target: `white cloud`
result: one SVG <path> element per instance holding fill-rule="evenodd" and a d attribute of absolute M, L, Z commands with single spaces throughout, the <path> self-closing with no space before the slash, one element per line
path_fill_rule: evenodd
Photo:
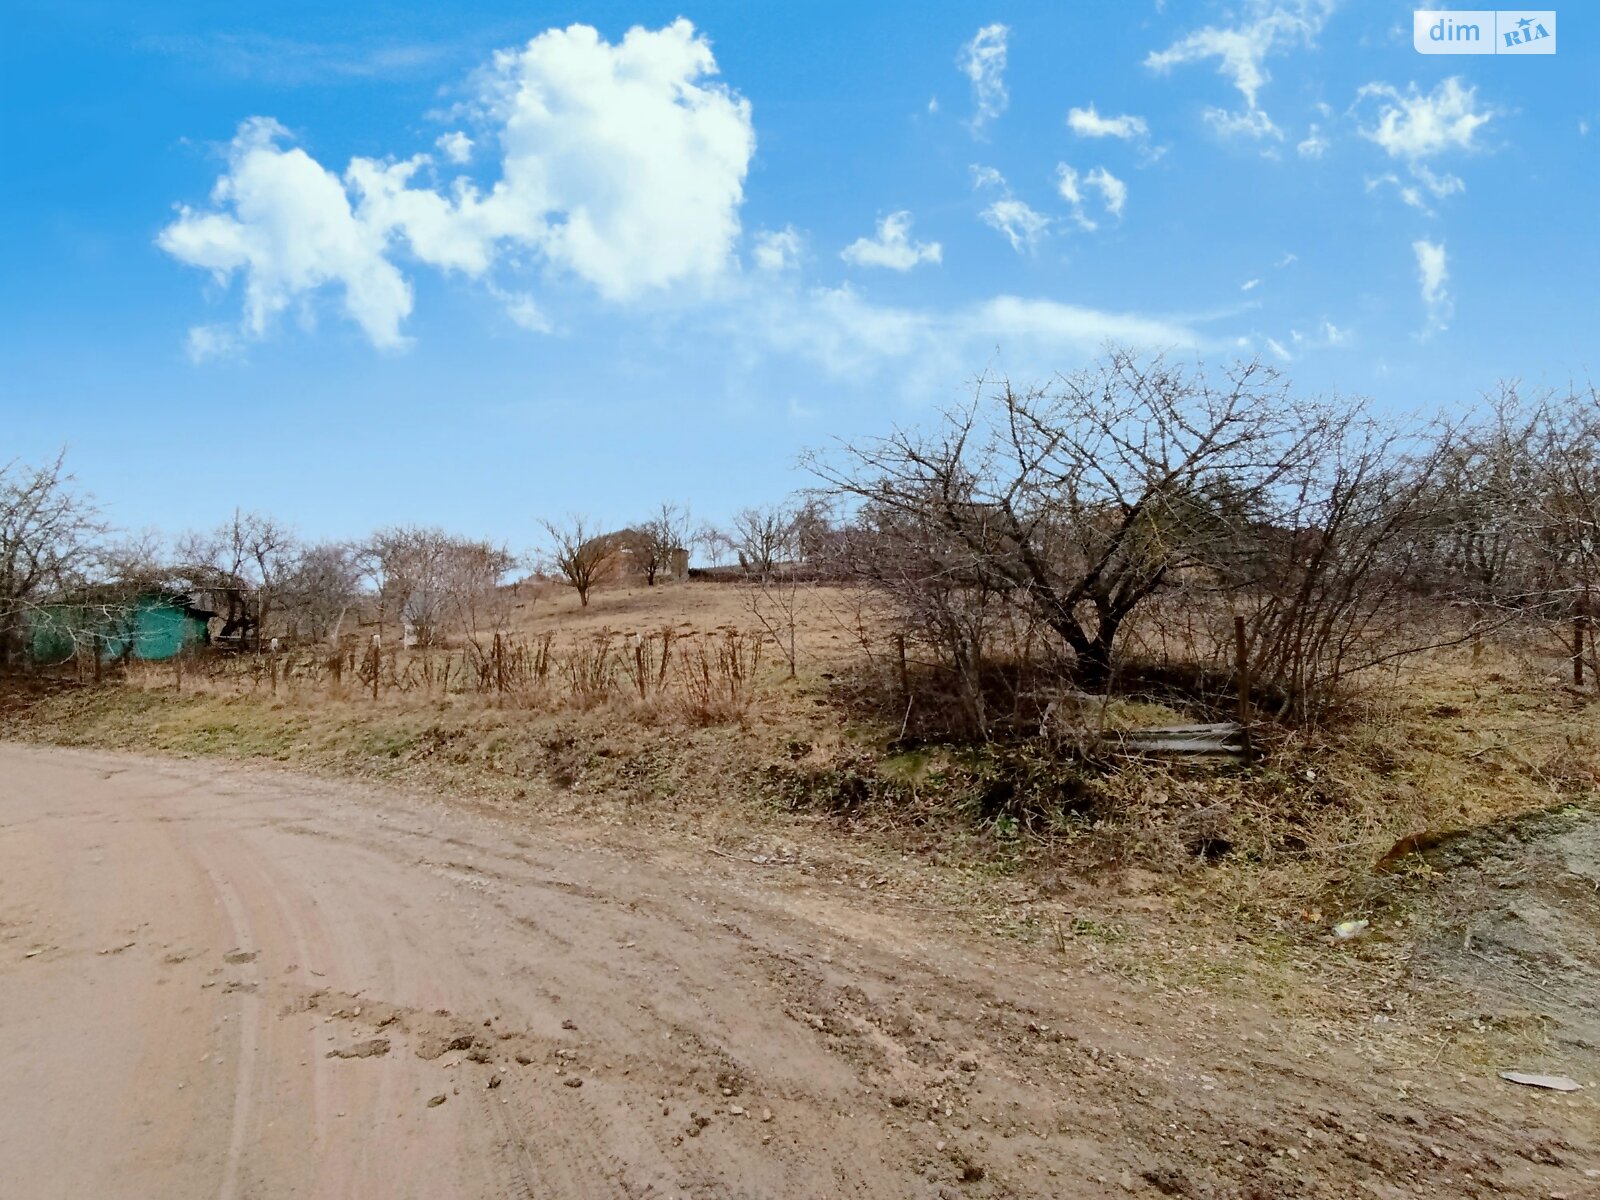
<path fill-rule="evenodd" d="M 1424 191 L 1436 198 L 1442 198 L 1463 190 L 1466 184 L 1458 177 L 1450 174 L 1438 175 L 1419 163 L 1412 171 L 1414 182 L 1408 183 L 1393 172 L 1365 178 L 1365 192 L 1372 193 L 1387 185 L 1392 185 L 1403 203 L 1429 216 L 1435 215 L 1424 197 Z"/>
<path fill-rule="evenodd" d="M 1476 88 L 1463 86 L 1459 77 L 1446 78 L 1430 93 L 1422 93 L 1413 82 L 1404 93 L 1388 84 L 1372 83 L 1361 87 L 1357 94 L 1358 102 L 1375 97 L 1388 102 L 1380 104 L 1376 124 L 1361 130 L 1362 135 L 1382 147 L 1388 156 L 1413 164 L 1451 150 L 1470 151 L 1478 148 L 1475 143 L 1476 132 L 1496 116 L 1495 110 L 1478 106 Z"/>
<path fill-rule="evenodd" d="M 1319 126 L 1315 123 L 1311 123 L 1306 138 L 1299 142 L 1296 147 L 1298 155 L 1303 158 L 1312 159 L 1320 159 L 1325 153 L 1329 146 L 1329 142 L 1322 136 Z"/>
<path fill-rule="evenodd" d="M 841 252 L 841 258 L 856 266 L 876 266 L 904 272 L 923 262 L 938 263 L 942 258 L 942 246 L 936 242 L 927 243 L 911 241 L 912 215 L 906 211 L 897 211 L 878 221 L 875 238 L 859 238 Z"/>
<path fill-rule="evenodd" d="M 1254 109 L 1238 112 L 1211 106 L 1204 111 L 1204 119 L 1223 137 L 1247 137 L 1259 140 L 1270 138 L 1282 141 L 1284 134 L 1271 120 L 1265 112 L 1259 109 Z"/>
<path fill-rule="evenodd" d="M 229 357 L 239 352 L 241 345 L 239 334 L 234 328 L 224 325 L 201 325 L 190 328 L 186 340 L 186 353 L 192 363 L 198 364 L 218 358 Z"/>
<path fill-rule="evenodd" d="M 1264 60 L 1297 44 L 1312 45 L 1331 12 L 1336 0 L 1290 0 L 1286 3 L 1269 3 L 1265 0 L 1253 0 L 1246 8 L 1246 17 L 1234 26 L 1209 26 L 1196 30 L 1163 50 L 1150 53 L 1143 62 L 1147 68 L 1164 73 L 1175 66 L 1215 59 L 1218 70 L 1244 98 L 1245 110 L 1239 114 L 1211 108 L 1205 117 L 1220 133 L 1260 138 L 1282 134 L 1259 105 L 1259 92 L 1271 79 Z"/>
<path fill-rule="evenodd" d="M 973 164 L 970 169 L 974 189 L 994 188 L 1002 190 L 1008 190 L 1008 186 L 1004 177 L 998 170 L 992 167 L 977 164 Z"/>
<path fill-rule="evenodd" d="M 1289 351 L 1277 340 L 1270 337 L 1266 339 L 1266 345 L 1276 357 L 1285 362 L 1289 362 L 1293 361 L 1293 357 Z"/>
<path fill-rule="evenodd" d="M 969 126 L 975 134 L 987 123 L 1005 110 L 1010 100 L 1004 81 L 1009 27 L 997 23 L 982 27 L 970 42 L 962 46 L 956 65 L 971 82 L 975 108 Z"/>
<path fill-rule="evenodd" d="M 1097 166 L 1081 176 L 1070 164 L 1058 163 L 1056 175 L 1058 193 L 1070 205 L 1073 221 L 1085 230 L 1095 230 L 1099 224 L 1085 212 L 1085 187 L 1100 192 L 1101 204 L 1107 213 L 1120 221 L 1127 197 L 1127 185 L 1102 166 Z"/>
<path fill-rule="evenodd" d="M 1274 263 L 1274 267 L 1279 269 L 1287 267 L 1298 261 L 1298 256 L 1291 252 L 1286 252 Z"/>
<path fill-rule="evenodd" d="M 1020 371 L 1061 369 L 1063 359 L 1092 357 L 1109 341 L 1146 349 L 1196 349 L 1208 344 L 1193 327 L 1180 320 L 1132 313 L 1117 313 L 1047 300 L 999 295 L 951 310 L 887 306 L 872 303 L 852 287 L 765 292 L 728 313 L 735 341 L 760 341 L 775 350 L 811 360 L 836 377 L 854 377 L 890 367 L 910 395 L 924 394 L 992 359 L 997 346 Z"/>
<path fill-rule="evenodd" d="M 1128 193 L 1127 185 L 1103 167 L 1097 166 L 1084 177 L 1084 182 L 1100 191 L 1105 209 L 1113 216 L 1120 220 Z"/>
<path fill-rule="evenodd" d="M 1449 277 L 1445 244 L 1419 239 L 1412 246 L 1416 259 L 1422 300 L 1426 315 L 1426 324 L 1421 336 L 1425 337 L 1446 329 L 1453 314 L 1453 300 L 1447 287 Z"/>
<path fill-rule="evenodd" d="M 439 136 L 435 144 L 453 164 L 465 164 L 470 160 L 474 144 L 473 140 L 461 131 L 452 131 Z"/>
<path fill-rule="evenodd" d="M 160 233 L 157 244 L 179 260 L 210 272 L 221 282 L 240 272 L 245 276 L 243 331 L 251 337 L 264 336 L 275 317 L 299 297 L 328 285 L 340 286 L 344 311 L 378 347 L 396 347 L 404 343 L 399 328 L 412 306 L 411 288 L 386 256 L 386 232 L 357 217 L 342 182 L 298 148 L 284 149 L 277 143 L 288 135 L 271 119 L 253 118 L 242 124 L 229 150 L 229 170 L 217 183 L 210 198 L 219 211 L 202 212 L 180 207 L 178 219 Z"/>
<path fill-rule="evenodd" d="M 1091 230 L 1097 229 L 1097 223 L 1086 215 L 1083 208 L 1084 200 L 1078 172 L 1067 163 L 1057 163 L 1057 185 L 1059 194 L 1070 206 L 1074 220 L 1082 229 Z"/>
<path fill-rule="evenodd" d="M 1363 86 L 1357 93 L 1357 103 L 1376 98 L 1379 102 L 1376 123 L 1360 130 L 1362 136 L 1382 147 L 1388 157 L 1403 163 L 1412 180 L 1409 184 L 1393 173 L 1367 179 L 1367 192 L 1392 182 L 1403 202 L 1423 212 L 1430 212 L 1424 193 L 1438 200 L 1466 189 L 1463 179 L 1451 173 L 1434 171 L 1428 161 L 1450 152 L 1469 153 L 1482 148 L 1476 134 L 1498 114 L 1479 104 L 1475 88 L 1463 86 L 1459 77 L 1451 76 L 1428 93 L 1421 92 L 1413 82 L 1404 93 L 1388 84 L 1374 83 Z"/>
<path fill-rule="evenodd" d="M 1110 137 L 1126 140 L 1142 140 L 1147 138 L 1149 133 L 1148 124 L 1143 117 L 1125 114 L 1113 117 L 1103 117 L 1098 113 L 1095 104 L 1091 103 L 1085 108 L 1071 108 L 1067 116 L 1067 125 L 1071 131 L 1081 137 L 1101 138 Z"/>
<path fill-rule="evenodd" d="M 1262 281 L 1258 278 L 1253 278 L 1244 282 L 1241 286 L 1240 290 L 1246 292 L 1253 290 L 1259 286 Z"/>
<path fill-rule="evenodd" d="M 1297 347 L 1306 349 L 1337 348 L 1349 344 L 1352 338 L 1351 331 L 1340 327 L 1325 319 L 1309 334 L 1296 329 L 1290 331 L 1291 342 Z"/>
<path fill-rule="evenodd" d="M 507 317 L 521 328 L 532 332 L 546 334 L 554 332 L 553 323 L 531 294 L 524 292 L 502 292 L 496 289 L 494 294 L 502 302 Z"/>
<path fill-rule="evenodd" d="M 762 230 L 755 237 L 752 258 L 755 266 L 762 271 L 781 271 L 793 269 L 799 266 L 804 255 L 804 236 L 789 224 L 781 231 Z"/>
<path fill-rule="evenodd" d="M 342 285 L 345 310 L 380 347 L 401 344 L 400 325 L 411 309 L 411 289 L 388 255 L 401 240 L 425 264 L 478 277 L 531 253 L 546 272 L 578 278 L 615 303 L 673 286 L 707 285 L 724 277 L 740 232 L 739 210 L 754 139 L 748 103 L 712 78 L 717 68 L 709 44 L 682 18 L 661 30 L 632 29 L 614 45 L 586 25 L 545 32 L 518 49 L 501 51 L 477 78 L 476 114 L 495 130 L 501 177 L 485 192 L 469 179 L 456 179 L 447 191 L 414 183 L 434 165 L 423 155 L 400 161 L 353 159 L 342 181 L 297 148 L 280 147 L 287 134 L 271 120 L 255 119 L 242 125 L 208 213 L 185 208 L 158 240 L 173 256 L 225 279 L 240 271 L 245 276 L 245 332 L 259 338 L 279 311 L 330 284 Z"/>
<path fill-rule="evenodd" d="M 1018 253 L 1032 253 L 1051 222 L 1048 217 L 1034 210 L 1025 202 L 1013 197 L 1004 197 L 991 203 L 979 216 L 984 222 L 1005 236 Z"/>

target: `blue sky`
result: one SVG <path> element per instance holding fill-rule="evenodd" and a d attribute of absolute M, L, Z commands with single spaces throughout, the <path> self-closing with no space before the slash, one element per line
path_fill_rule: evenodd
<path fill-rule="evenodd" d="M 78 477 L 126 528 L 211 526 L 238 504 L 284 517 L 309 536 L 356 536 L 377 525 L 418 520 L 529 547 L 539 516 L 579 510 L 620 525 L 671 498 L 714 520 L 803 484 L 793 465 L 801 448 L 925 418 L 987 370 L 1029 379 L 1082 364 L 1108 339 L 1216 361 L 1261 354 L 1308 392 L 1367 393 L 1384 410 L 1460 409 L 1502 377 L 1558 386 L 1595 377 L 1600 33 L 1589 6 L 1562 8 L 1556 56 L 1421 56 L 1412 48 L 1412 8 L 1380 0 L 1081 4 L 181 4 L 11 0 L 0 62 L 8 167 L 0 198 L 0 457 L 38 458 L 65 444 Z"/>

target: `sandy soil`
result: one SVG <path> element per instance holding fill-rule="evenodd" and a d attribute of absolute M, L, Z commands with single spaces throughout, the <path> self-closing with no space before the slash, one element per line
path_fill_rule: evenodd
<path fill-rule="evenodd" d="M 697 853 L 614 828 L 547 828 L 425 798 L 268 773 L 118 755 L 0 746 L 0 1194 L 14 1198 L 539 1197 L 1347 1197 L 1600 1196 L 1600 1123 L 1593 1086 L 1568 1097 L 1445 1069 L 1388 1073 L 1348 1037 L 1309 1037 L 1266 1008 L 1197 996 L 1186 1005 L 963 931 L 959 923 L 789 868 Z"/>

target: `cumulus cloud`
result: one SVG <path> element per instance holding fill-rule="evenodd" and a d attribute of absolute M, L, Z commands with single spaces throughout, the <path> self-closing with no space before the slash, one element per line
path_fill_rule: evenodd
<path fill-rule="evenodd" d="M 912 242 L 910 234 L 913 218 L 908 211 L 897 211 L 878 221 L 874 238 L 861 237 L 841 251 L 841 258 L 852 265 L 881 267 L 904 272 L 923 262 L 938 263 L 942 258 L 942 246 L 937 242 Z"/>
<path fill-rule="evenodd" d="M 280 311 L 329 285 L 341 288 L 344 311 L 380 346 L 399 345 L 401 324 L 412 308 L 411 288 L 390 257 L 403 244 L 418 262 L 480 278 L 529 251 L 545 271 L 581 280 L 611 302 L 626 302 L 670 286 L 710 283 L 727 271 L 740 230 L 739 211 L 754 139 L 748 102 L 714 80 L 717 68 L 708 42 L 684 19 L 657 31 L 633 28 L 615 45 L 585 25 L 547 31 L 517 49 L 501 51 L 478 77 L 473 106 L 500 148 L 499 177 L 486 190 L 466 176 L 444 185 L 429 179 L 436 166 L 425 154 L 398 161 L 354 158 L 341 179 L 315 161 L 272 120 L 256 118 L 242 124 L 208 211 L 185 208 L 157 239 L 165 251 L 224 280 L 239 272 L 245 279 L 244 332 L 259 338 Z"/>
<path fill-rule="evenodd" d="M 762 271 L 777 272 L 793 269 L 799 266 L 804 254 L 804 236 L 790 224 L 780 231 L 764 230 L 756 234 L 752 255 L 753 264 Z"/>
<path fill-rule="evenodd" d="M 1151 52 L 1143 62 L 1148 69 L 1164 73 L 1177 66 L 1215 59 L 1218 72 L 1231 83 L 1245 101 L 1245 110 L 1235 113 L 1213 108 L 1206 113 L 1207 119 L 1221 133 L 1259 138 L 1283 136 L 1260 105 L 1258 96 L 1271 77 L 1265 65 L 1266 58 L 1296 45 L 1312 45 L 1333 9 L 1335 0 L 1297 0 L 1291 3 L 1270 3 L 1265 0 L 1254 0 L 1245 9 L 1245 18 L 1233 25 L 1206 26 L 1183 37 L 1164 50 Z"/>
<path fill-rule="evenodd" d="M 1449 277 L 1445 244 L 1419 239 L 1412 246 L 1416 259 L 1422 301 L 1427 321 L 1421 335 L 1425 338 L 1446 329 L 1453 314 L 1453 299 L 1447 287 Z"/>
<path fill-rule="evenodd" d="M 1032 253 L 1050 223 L 1049 218 L 1033 209 L 1023 201 L 1009 196 L 993 201 L 979 216 L 988 225 L 1004 235 L 1018 253 Z"/>
<path fill-rule="evenodd" d="M 1099 138 L 1110 137 L 1126 140 L 1143 140 L 1149 136 L 1148 124 L 1143 117 L 1125 114 L 1113 117 L 1102 116 L 1098 113 L 1094 104 L 1090 103 L 1086 108 L 1070 108 L 1067 117 L 1067 125 L 1072 132 L 1080 137 Z"/>
<path fill-rule="evenodd" d="M 276 317 L 300 296 L 330 285 L 340 289 L 343 310 L 378 347 L 402 345 L 400 325 L 413 306 L 410 286 L 386 256 L 386 231 L 356 216 L 343 183 L 299 148 L 282 148 L 287 131 L 271 119 L 253 118 L 241 126 L 229 149 L 228 172 L 218 181 L 212 193 L 213 212 L 180 208 L 178 219 L 160 233 L 157 244 L 179 260 L 207 271 L 224 283 L 237 272 L 245 276 L 243 331 L 251 337 L 262 337 Z M 216 345 L 215 334 L 191 334 L 191 348 Z"/>
<path fill-rule="evenodd" d="M 957 59 L 957 67 L 971 82 L 975 111 L 968 125 L 975 134 L 989 121 L 1001 114 L 1008 107 L 1009 97 L 1004 81 L 1009 31 L 1007 26 L 997 23 L 982 27 L 971 41 L 963 45 Z"/>

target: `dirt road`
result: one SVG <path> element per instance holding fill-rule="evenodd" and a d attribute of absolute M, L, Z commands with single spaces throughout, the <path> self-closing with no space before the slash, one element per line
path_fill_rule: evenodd
<path fill-rule="evenodd" d="M 658 846 L 626 830 L 549 829 L 419 797 L 193 763 L 0 745 L 0 1193 L 9 1198 L 612 1197 L 1586 1196 L 1600 1194 L 1594 1089 L 1566 1098 L 1446 1070 L 1386 1076 L 1356 1044 L 1287 1030 L 1263 1009 L 1180 1002 L 961 933 L 955 923 L 801 871 Z"/>

